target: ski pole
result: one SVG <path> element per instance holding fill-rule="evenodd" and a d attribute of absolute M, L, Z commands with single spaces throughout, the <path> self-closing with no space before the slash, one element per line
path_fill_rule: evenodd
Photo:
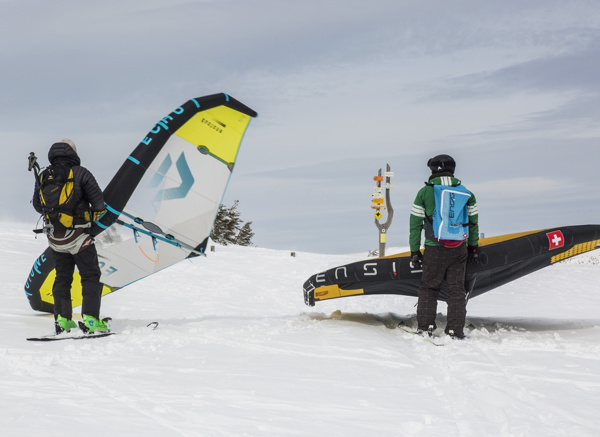
<path fill-rule="evenodd" d="M 36 182 L 39 178 L 39 175 L 40 167 L 37 161 L 37 158 L 34 152 L 30 152 L 30 154 L 28 158 L 28 171 L 32 171 L 33 170 L 36 178 Z"/>

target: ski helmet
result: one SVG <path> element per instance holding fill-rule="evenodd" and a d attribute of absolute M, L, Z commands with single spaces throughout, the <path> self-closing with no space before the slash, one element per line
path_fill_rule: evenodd
<path fill-rule="evenodd" d="M 453 158 L 449 155 L 441 154 L 443 155 L 438 155 L 432 158 L 427 162 L 427 166 L 431 169 L 432 173 L 433 174 L 447 172 L 454 174 L 456 164 Z"/>

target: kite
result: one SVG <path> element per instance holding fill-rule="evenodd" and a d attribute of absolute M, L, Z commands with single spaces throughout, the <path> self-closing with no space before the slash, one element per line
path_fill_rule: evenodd
<path fill-rule="evenodd" d="M 102 295 L 106 295 L 187 258 L 204 254 L 217 212 L 236 162 L 239 148 L 250 121 L 257 113 L 232 97 L 222 93 L 191 99 L 157 122 L 124 162 L 103 192 L 107 211 L 92 227 L 91 233 L 95 236 L 103 287 Z M 53 313 L 52 287 L 55 276 L 52 252 L 49 248 L 36 259 L 24 287 L 29 303 L 34 310 Z M 74 308 L 82 304 L 80 276 L 75 272 L 71 293 Z"/>
<path fill-rule="evenodd" d="M 468 264 L 465 282 L 468 298 L 472 298 L 543 268 L 579 254 L 600 248 L 600 225 L 577 225 L 485 238 L 479 241 L 479 264 Z M 392 294 L 417 297 L 421 279 L 422 270 L 413 267 L 410 261 L 410 251 L 395 255 L 356 262 L 334 268 L 312 275 L 303 285 L 305 305 L 312 306 L 318 301 L 351 296 Z M 438 297 L 442 302 L 447 299 L 447 289 L 443 286 Z"/>

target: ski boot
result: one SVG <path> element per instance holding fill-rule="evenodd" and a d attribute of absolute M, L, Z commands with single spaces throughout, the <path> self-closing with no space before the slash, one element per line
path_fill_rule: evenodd
<path fill-rule="evenodd" d="M 100 320 L 92 316 L 87 315 L 83 314 L 83 321 L 79 322 L 79 326 L 81 330 L 85 333 L 93 334 L 96 333 L 103 333 L 110 332 L 109 326 L 107 322 L 111 319 L 104 319 Z"/>
<path fill-rule="evenodd" d="M 449 329 L 451 330 L 447 330 L 446 334 L 450 336 L 452 339 L 457 340 L 464 340 L 466 337 L 463 332 L 453 331 L 455 330 Z"/>
<path fill-rule="evenodd" d="M 65 318 L 59 315 L 55 321 L 55 330 L 56 334 L 59 334 L 63 332 L 70 332 L 71 330 L 72 329 L 77 327 L 77 325 L 73 320 Z"/>
<path fill-rule="evenodd" d="M 430 325 L 426 328 L 428 329 L 418 328 L 417 333 L 420 335 L 425 336 L 426 333 L 428 337 L 433 337 L 433 334 L 436 328 L 436 326 L 434 325 Z"/>

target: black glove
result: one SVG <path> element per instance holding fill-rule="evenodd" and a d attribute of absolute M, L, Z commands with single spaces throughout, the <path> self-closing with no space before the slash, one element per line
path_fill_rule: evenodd
<path fill-rule="evenodd" d="M 421 252 L 419 251 L 414 251 L 416 252 L 411 252 L 411 266 L 416 269 L 421 269 L 423 264 L 423 256 Z"/>
<path fill-rule="evenodd" d="M 478 264 L 479 262 L 478 246 L 472 246 L 468 245 L 467 248 L 468 254 L 468 258 L 467 262 L 469 263 L 473 263 Z"/>

